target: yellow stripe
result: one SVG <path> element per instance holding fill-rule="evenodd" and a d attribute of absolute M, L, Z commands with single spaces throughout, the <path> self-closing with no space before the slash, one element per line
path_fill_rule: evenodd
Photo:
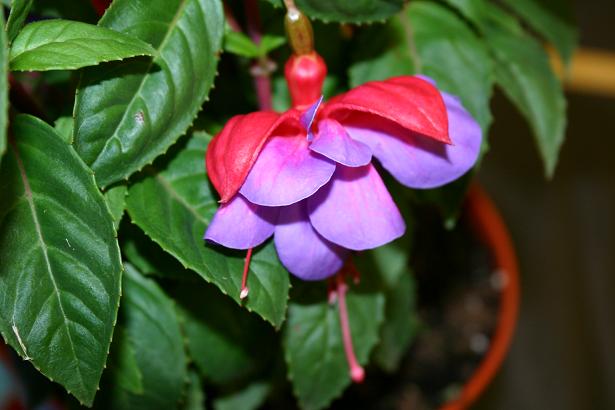
<path fill-rule="evenodd" d="M 570 91 L 611 97 L 615 97 L 615 52 L 611 52 L 597 49 L 580 48 L 576 50 L 569 68 L 565 71 L 561 61 L 554 50 L 549 50 L 552 65 L 560 78 L 563 78 L 565 88 Z"/>

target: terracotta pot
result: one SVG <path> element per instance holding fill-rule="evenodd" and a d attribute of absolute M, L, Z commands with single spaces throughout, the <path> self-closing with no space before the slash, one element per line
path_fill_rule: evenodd
<path fill-rule="evenodd" d="M 492 338 L 490 347 L 481 362 L 456 398 L 443 405 L 439 410 L 454 410 L 465 409 L 471 406 L 494 378 L 502 363 L 508 351 L 516 325 L 520 300 L 518 262 L 511 239 L 505 224 L 496 207 L 490 198 L 478 184 L 474 184 L 470 189 L 465 205 L 465 210 L 471 226 L 475 231 L 479 240 L 491 251 L 495 269 L 502 275 L 502 291 L 497 324 Z"/>

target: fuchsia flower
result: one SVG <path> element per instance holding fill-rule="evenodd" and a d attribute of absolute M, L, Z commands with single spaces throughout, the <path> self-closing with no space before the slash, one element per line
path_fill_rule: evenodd
<path fill-rule="evenodd" d="M 257 112 L 233 117 L 212 141 L 207 152 L 207 168 L 210 179 L 220 194 L 222 203 L 205 234 L 206 240 L 234 249 L 252 249 L 272 236 L 281 261 L 291 273 L 305 280 L 320 280 L 331 276 L 341 269 L 350 252 L 379 247 L 403 235 L 406 225 L 374 165 L 375 160 L 400 183 L 411 188 L 431 188 L 443 185 L 459 177 L 472 167 L 480 149 L 481 129 L 455 97 L 438 91 L 429 80 L 415 76 L 404 76 L 364 84 L 323 103 L 319 96 L 326 69 L 319 56 L 314 54 L 291 57 L 285 69 L 294 107 L 285 113 Z"/>

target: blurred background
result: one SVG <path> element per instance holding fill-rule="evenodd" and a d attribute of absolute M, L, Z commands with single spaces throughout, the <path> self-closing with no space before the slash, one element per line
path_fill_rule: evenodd
<path fill-rule="evenodd" d="M 479 173 L 479 178 L 498 206 L 511 231 L 520 262 L 522 297 L 519 322 L 509 354 L 497 377 L 477 405 L 477 409 L 615 409 L 615 234 L 615 30 L 615 0 L 588 0 L 576 2 L 576 14 L 580 35 L 580 46 L 567 82 L 568 112 L 567 136 L 554 179 L 546 181 L 529 129 L 513 107 L 499 94 L 493 101 L 495 123 L 491 131 L 491 148 Z"/>

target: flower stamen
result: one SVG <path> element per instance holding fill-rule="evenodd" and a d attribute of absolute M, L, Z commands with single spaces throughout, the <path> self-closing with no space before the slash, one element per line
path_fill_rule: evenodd
<path fill-rule="evenodd" d="M 364 379 L 365 373 L 363 368 L 358 363 L 354 351 L 348 316 L 346 301 L 346 293 L 348 288 L 342 272 L 341 272 L 336 275 L 337 281 L 337 286 L 338 308 L 342 333 L 343 339 L 343 344 L 351 378 L 353 382 L 358 383 L 362 382 Z"/>
<path fill-rule="evenodd" d="M 249 267 L 251 259 L 253 248 L 249 248 L 246 255 L 242 277 L 241 289 L 240 294 L 240 298 L 241 300 L 246 299 L 249 293 L 249 289 L 247 286 L 247 279 L 249 271 Z"/>

